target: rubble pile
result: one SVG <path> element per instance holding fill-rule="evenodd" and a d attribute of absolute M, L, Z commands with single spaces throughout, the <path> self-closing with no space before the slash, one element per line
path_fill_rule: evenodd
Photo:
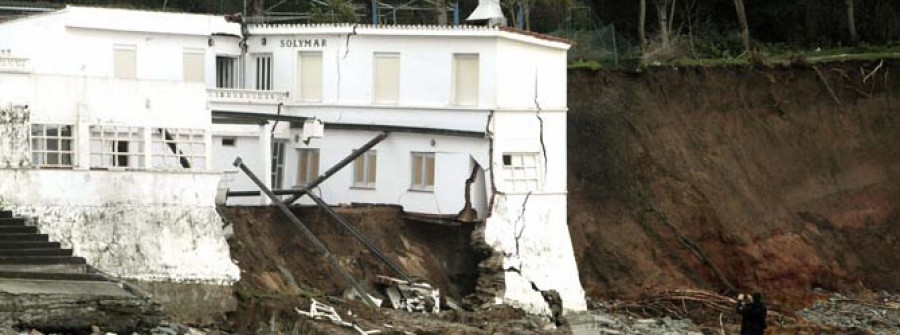
<path fill-rule="evenodd" d="M 821 324 L 838 328 L 864 330 L 879 334 L 900 334 L 900 296 L 882 293 L 874 298 L 851 297 L 839 294 L 834 294 L 826 300 L 816 301 L 812 306 L 797 313 L 810 323 Z"/>
<path fill-rule="evenodd" d="M 678 320 L 667 317 L 656 319 L 644 319 L 623 315 L 610 314 L 599 311 L 593 311 L 566 316 L 573 335 L 604 334 L 632 334 L 655 335 L 703 335 L 690 320 Z"/>

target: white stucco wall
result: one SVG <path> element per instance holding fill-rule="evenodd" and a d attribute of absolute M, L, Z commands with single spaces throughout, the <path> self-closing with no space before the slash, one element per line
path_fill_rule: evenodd
<path fill-rule="evenodd" d="M 322 184 L 315 192 L 330 204 L 366 203 L 395 204 L 403 206 L 406 211 L 433 214 L 456 214 L 463 208 L 465 201 L 465 182 L 469 177 L 475 160 L 486 166 L 488 147 L 487 139 L 401 133 L 392 133 L 373 149 L 377 152 L 377 176 L 375 189 L 352 188 L 353 166 L 349 165 Z M 293 141 L 293 135 L 279 135 L 276 139 L 287 140 L 284 188 L 298 187 L 297 176 L 299 158 L 297 150 L 304 148 L 320 148 L 320 174 L 347 156 L 355 149 L 361 146 L 380 133 L 372 131 L 327 130 L 324 138 L 314 139 L 307 145 Z M 236 137 L 236 147 L 221 147 L 221 135 L 213 136 L 214 151 L 218 153 L 214 161 L 214 168 L 223 171 L 236 171 L 232 165 L 235 155 L 241 155 L 246 165 L 259 175 L 260 157 L 249 149 L 258 148 L 258 139 L 247 130 L 243 136 Z M 411 190 L 411 152 L 434 152 L 436 161 L 434 192 Z M 258 190 L 240 171 L 230 185 L 231 190 Z M 473 205 L 482 218 L 486 213 L 486 195 L 482 189 L 473 191 Z M 255 198 L 230 198 L 228 204 L 259 205 L 259 200 Z M 300 203 L 313 204 L 310 200 L 304 198 Z M 298 128 L 286 134 L 299 133 Z M 221 133 L 235 135 L 240 133 Z"/>
<path fill-rule="evenodd" d="M 186 48 L 203 51 L 206 59 L 204 73 L 208 82 L 215 75 L 215 53 L 234 53 L 234 49 L 224 45 L 210 46 L 208 40 L 214 34 L 240 35 L 240 25 L 225 22 L 224 18 L 210 15 L 187 14 L 70 6 L 60 11 L 30 16 L 0 24 L 0 49 L 10 49 L 13 56 L 29 58 L 32 73 L 100 77 L 111 77 L 113 72 L 113 51 L 115 45 L 133 45 L 136 50 L 136 75 L 138 79 L 172 81 L 183 81 L 183 53 Z M 219 40 L 235 40 L 222 35 Z"/>
<path fill-rule="evenodd" d="M 214 208 L 214 198 L 219 175 L 214 173 L 128 172 L 17 169 L 0 169 L 0 207 L 13 210 L 18 215 L 34 217 L 41 232 L 49 235 L 51 240 L 60 242 L 64 247 L 73 249 L 75 255 L 86 258 L 89 264 L 118 277 L 141 280 L 228 284 L 236 283 L 240 274 L 238 267 L 232 263 L 228 246 L 223 235 L 222 222 Z"/>

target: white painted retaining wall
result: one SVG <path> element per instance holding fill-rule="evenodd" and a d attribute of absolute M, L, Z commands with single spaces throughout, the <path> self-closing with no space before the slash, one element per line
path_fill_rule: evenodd
<path fill-rule="evenodd" d="M 239 279 L 240 271 L 230 258 L 230 252 L 223 233 L 222 222 L 214 208 L 215 191 L 220 175 L 212 173 L 130 172 L 20 169 L 0 169 L 0 207 L 13 210 L 18 215 L 35 217 L 40 231 L 67 248 L 74 248 L 74 255 L 86 258 L 89 264 L 118 277 L 139 280 L 222 284 L 231 285 Z"/>

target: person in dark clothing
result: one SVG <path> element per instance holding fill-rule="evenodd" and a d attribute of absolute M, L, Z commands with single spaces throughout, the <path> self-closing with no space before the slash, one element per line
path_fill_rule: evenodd
<path fill-rule="evenodd" d="M 766 327 L 766 321 L 767 309 L 762 300 L 761 294 L 757 292 L 751 295 L 739 294 L 737 301 L 736 311 L 742 316 L 741 330 L 740 335 L 763 335 Z"/>

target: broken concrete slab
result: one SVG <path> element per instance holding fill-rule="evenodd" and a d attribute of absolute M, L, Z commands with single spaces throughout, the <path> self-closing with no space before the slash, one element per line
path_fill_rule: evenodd
<path fill-rule="evenodd" d="M 133 295 L 116 283 L 104 281 L 88 281 L 54 280 L 14 279 L 0 278 L 0 293 L 16 295 L 41 294 L 52 295 L 71 295 L 76 296 L 80 295 L 110 297 L 118 297 L 135 298 Z"/>

